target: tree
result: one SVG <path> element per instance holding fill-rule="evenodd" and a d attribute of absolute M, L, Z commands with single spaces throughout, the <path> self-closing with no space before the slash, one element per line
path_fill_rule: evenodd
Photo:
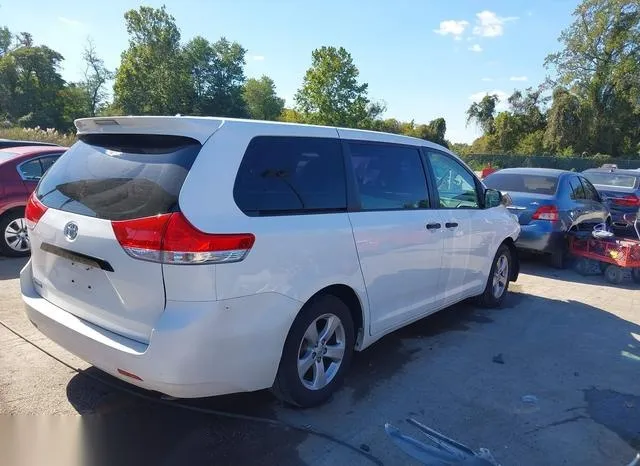
<path fill-rule="evenodd" d="M 284 100 L 276 95 L 274 80 L 266 76 L 262 76 L 259 80 L 254 78 L 249 79 L 245 82 L 243 90 L 243 96 L 249 116 L 254 119 L 265 120 L 276 120 L 282 113 L 284 106 Z"/>
<path fill-rule="evenodd" d="M 124 16 L 129 38 L 129 47 L 122 55 L 121 64 L 115 75 L 114 94 L 114 105 L 127 114 L 170 114 L 181 113 L 188 109 L 191 97 L 191 82 L 180 44 L 180 34 L 173 17 L 167 13 L 165 7 L 159 9 L 143 6 L 136 10 L 127 11 Z"/>
<path fill-rule="evenodd" d="M 230 42 L 224 37 L 213 43 L 199 36 L 193 39 L 185 46 L 184 53 L 187 69 L 190 77 L 192 93 L 192 112 L 199 115 L 213 115 L 235 117 L 242 117 L 247 115 L 242 96 L 242 87 L 245 80 L 244 69 L 246 50 L 236 42 Z"/>
<path fill-rule="evenodd" d="M 384 110 L 384 105 L 371 103 L 368 97 L 368 83 L 358 83 L 359 72 L 350 54 L 342 47 L 338 48 L 324 46 L 312 52 L 312 64 L 305 74 L 302 88 L 295 94 L 296 108 L 304 117 L 307 122 L 317 124 L 348 127 L 371 127 L 374 121 Z"/>
<path fill-rule="evenodd" d="M 589 118 L 589 146 L 594 151 L 619 155 L 627 148 L 635 147 L 640 140 L 639 124 L 640 120 L 640 3 L 636 0 L 584 0 L 574 11 L 574 22 L 559 36 L 564 49 L 547 57 L 545 64 L 555 69 L 559 83 L 571 89 L 590 107 Z"/>
<path fill-rule="evenodd" d="M 565 87 L 557 87 L 553 93 L 553 103 L 548 113 L 546 130 L 544 136 L 544 144 L 550 151 L 560 153 L 566 148 L 570 147 L 579 153 L 588 148 L 588 144 L 587 111 L 581 102 L 578 96 L 570 92 Z"/>
<path fill-rule="evenodd" d="M 13 40 L 13 37 L 9 29 L 5 27 L 0 27 L 0 57 L 4 56 L 10 51 Z"/>
<path fill-rule="evenodd" d="M 498 96 L 494 94 L 495 95 L 485 95 L 480 102 L 474 102 L 466 112 L 467 118 L 467 124 L 473 121 L 480 127 L 484 134 L 491 134 L 495 131 L 494 123 L 496 107 L 499 100 Z"/>
<path fill-rule="evenodd" d="M 83 84 L 87 95 L 88 103 L 88 115 L 94 116 L 105 106 L 106 102 L 107 92 L 105 88 L 107 82 L 114 78 L 114 74 L 106 68 L 103 60 L 98 57 L 93 42 L 89 39 L 83 53 L 83 59 L 86 65 L 84 74 L 85 80 Z"/>
<path fill-rule="evenodd" d="M 11 50 L 0 58 L 0 114 L 5 115 L 11 121 L 18 122 L 25 126 L 36 126 L 66 130 L 62 117 L 63 106 L 60 100 L 60 93 L 66 84 L 59 73 L 60 64 L 63 59 L 61 54 L 45 46 L 33 46 L 33 41 L 28 33 L 23 33 L 15 49 Z"/>

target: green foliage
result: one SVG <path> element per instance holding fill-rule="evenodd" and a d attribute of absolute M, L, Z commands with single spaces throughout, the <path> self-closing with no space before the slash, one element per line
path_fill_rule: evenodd
<path fill-rule="evenodd" d="M 105 107 L 107 94 L 105 87 L 106 83 L 114 78 L 114 73 L 106 68 L 102 59 L 98 57 L 93 41 L 89 40 L 83 52 L 83 59 L 86 66 L 84 74 L 85 78 L 83 85 L 88 101 L 88 112 L 84 115 L 95 116 Z"/>
<path fill-rule="evenodd" d="M 130 10 L 124 14 L 127 31 L 129 35 L 129 48 L 122 54 L 121 63 L 115 75 L 114 98 L 116 106 L 128 114 L 173 114 L 185 111 L 192 96 L 190 76 L 186 66 L 180 43 L 180 34 L 173 17 L 167 13 L 165 7 L 159 9 L 143 6 L 136 10 Z"/>
<path fill-rule="evenodd" d="M 28 128 L 14 127 L 4 128 L 0 127 L 0 139 L 26 140 L 31 141 L 49 142 L 68 147 L 72 145 L 76 142 L 76 137 L 72 134 L 61 133 L 54 129 L 50 129 L 44 130 L 39 128 Z"/>
<path fill-rule="evenodd" d="M 0 115 L 4 115 L 8 120 L 16 122 L 21 121 L 32 126 L 52 127 L 65 130 L 62 115 L 63 111 L 60 96 L 65 84 L 59 73 L 60 63 L 63 59 L 62 55 L 45 46 L 33 46 L 32 40 L 29 35 L 23 34 L 15 47 L 0 57 Z"/>
<path fill-rule="evenodd" d="M 359 128 L 367 128 L 372 126 L 374 120 L 383 112 L 384 108 L 381 104 L 372 104 L 368 97 L 368 83 L 358 83 L 359 72 L 350 54 L 342 47 L 338 48 L 324 46 L 312 52 L 312 65 L 306 72 L 302 86 L 295 95 L 296 109 L 303 117 L 305 122 L 324 125 Z"/>
<path fill-rule="evenodd" d="M 495 95 L 485 95 L 480 102 L 474 102 L 466 112 L 467 118 L 467 124 L 473 121 L 480 127 L 485 134 L 492 134 L 495 128 L 494 123 L 496 108 L 498 101 L 498 96 L 494 94 Z"/>
<path fill-rule="evenodd" d="M 276 120 L 282 114 L 284 106 L 284 100 L 276 95 L 275 84 L 273 80 L 267 76 L 263 76 L 259 79 L 249 79 L 245 82 L 243 90 L 243 96 L 249 116 L 254 119 L 265 120 Z"/>
<path fill-rule="evenodd" d="M 559 157 L 539 155 L 492 154 L 479 154 L 461 155 L 463 159 L 473 170 L 480 170 L 485 167 L 490 166 L 497 168 L 528 167 L 551 168 L 570 170 L 582 171 L 586 169 L 599 167 L 606 163 L 615 163 L 621 168 L 637 168 L 640 159 L 624 159 L 601 155 L 590 157 Z"/>
<path fill-rule="evenodd" d="M 572 90 L 587 110 L 582 114 L 585 139 L 575 146 L 589 147 L 592 152 L 605 152 L 617 156 L 640 142 L 640 40 L 640 3 L 636 0 L 584 0 L 574 11 L 575 21 L 559 36 L 564 49 L 547 57 L 546 64 L 554 68 L 557 73 L 559 82 Z"/>
<path fill-rule="evenodd" d="M 245 106 L 242 95 L 243 84 L 245 80 L 244 72 L 245 56 L 246 50 L 236 42 L 230 42 L 224 37 L 213 43 L 199 36 L 190 41 L 184 48 L 185 61 L 188 67 L 191 80 L 192 92 L 192 103 L 190 113 L 198 115 L 210 115 L 236 117 L 242 117 L 246 116 Z"/>

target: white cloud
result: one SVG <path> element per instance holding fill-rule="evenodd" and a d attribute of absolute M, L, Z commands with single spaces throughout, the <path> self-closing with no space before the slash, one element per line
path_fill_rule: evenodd
<path fill-rule="evenodd" d="M 459 21 L 455 20 L 448 20 L 440 22 L 439 29 L 434 30 L 435 33 L 445 36 L 446 35 L 453 35 L 454 37 L 458 37 L 462 35 L 469 24 L 469 22 L 464 20 Z"/>
<path fill-rule="evenodd" d="M 486 10 L 476 13 L 476 24 L 473 30 L 474 35 L 485 37 L 497 37 L 504 34 L 504 24 L 518 19 L 518 17 L 499 17 L 496 13 Z"/>
<path fill-rule="evenodd" d="M 483 91 L 472 94 L 469 98 L 472 102 L 478 102 L 482 100 L 485 96 L 490 95 L 496 95 L 498 98 L 498 102 L 495 109 L 499 112 L 507 109 L 507 100 L 509 95 L 505 92 L 501 90 L 493 90 L 491 91 Z"/>
<path fill-rule="evenodd" d="M 493 80 L 493 78 L 485 77 L 481 79 L 482 81 L 487 82 L 492 82 Z"/>
<path fill-rule="evenodd" d="M 478 53 L 483 51 L 482 47 L 478 44 L 474 44 L 473 46 L 469 47 L 469 50 L 474 52 L 478 52 Z"/>
<path fill-rule="evenodd" d="M 84 27 L 84 23 L 80 22 L 80 21 L 60 16 L 58 19 L 61 22 L 67 25 L 67 26 L 76 27 Z"/>
<path fill-rule="evenodd" d="M 510 81 L 528 81 L 528 77 L 526 76 L 512 76 L 511 78 L 510 76 Z"/>
<path fill-rule="evenodd" d="M 252 60 L 257 61 L 264 61 L 265 59 L 265 57 L 261 55 L 253 55 L 251 58 Z"/>

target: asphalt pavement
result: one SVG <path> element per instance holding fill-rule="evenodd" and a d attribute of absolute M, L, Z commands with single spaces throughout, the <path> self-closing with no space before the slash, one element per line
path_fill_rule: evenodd
<path fill-rule="evenodd" d="M 473 448 L 488 447 L 501 465 L 627 465 L 640 447 L 640 388 L 637 382 L 640 365 L 640 294 L 638 286 L 629 282 L 614 287 L 598 276 L 583 277 L 570 270 L 556 271 L 537 261 L 523 263 L 522 274 L 503 310 L 483 310 L 468 302 L 452 307 L 388 336 L 356 356 L 345 386 L 326 406 L 302 411 L 281 405 L 266 391 L 183 402 L 198 410 L 218 410 L 322 430 L 329 438 L 287 427 L 242 419 L 231 419 L 178 407 L 154 394 L 138 390 L 96 370 L 43 337 L 23 315 L 17 276 L 26 260 L 0 259 L 0 321 L 79 371 L 71 370 L 0 325 L 0 465 L 69 464 L 239 465 L 243 464 L 328 466 L 343 465 L 416 465 L 391 443 L 383 430 L 386 421 L 419 438 L 406 419 L 414 418 Z M 374 457 L 376 462 L 335 441 L 344 442 Z"/>

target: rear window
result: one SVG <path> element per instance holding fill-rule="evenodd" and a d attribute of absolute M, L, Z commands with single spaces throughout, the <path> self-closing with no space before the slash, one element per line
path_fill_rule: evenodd
<path fill-rule="evenodd" d="M 237 205 L 247 216 L 258 216 L 339 212 L 347 210 L 345 169 L 339 140 L 327 138 L 260 136 L 251 140 L 239 168 L 234 187 L 234 197 Z"/>
<path fill-rule="evenodd" d="M 612 173 L 591 173 L 587 172 L 582 174 L 593 184 L 604 186 L 627 188 L 635 188 L 637 183 L 638 177 L 627 175 Z"/>
<path fill-rule="evenodd" d="M 484 184 L 489 188 L 496 189 L 502 191 L 507 191 L 551 195 L 555 194 L 557 188 L 558 178 L 553 176 L 506 173 L 495 172 L 484 179 Z"/>
<path fill-rule="evenodd" d="M 37 197 L 44 205 L 55 209 L 108 220 L 122 220 L 145 217 L 169 212 L 177 209 L 178 197 L 184 181 L 201 147 L 197 141 L 183 137 L 160 135 L 126 135 L 101 134 L 84 136 L 53 164 L 38 186 Z"/>

